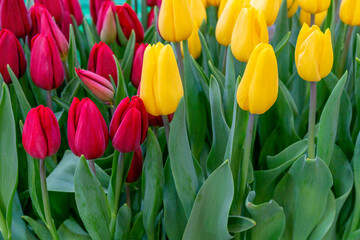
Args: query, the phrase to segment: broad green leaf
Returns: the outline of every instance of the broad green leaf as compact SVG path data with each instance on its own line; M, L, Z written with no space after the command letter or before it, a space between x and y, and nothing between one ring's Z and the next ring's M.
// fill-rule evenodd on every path
M344 47L346 35L348 29L348 25L339 20L336 26L335 31L332 31L332 40L334 52L334 58L333 71L338 78L342 75L340 67L341 65L342 54Z
M53 96L52 98L52 102L53 100L57 105L61 107L68 112L70 108L70 106L71 104L60 98L56 96Z
M183 239L206 239L210 240L225 239L230 239L232 238L229 233L227 227L227 222L234 193L234 187L229 162L227 161L223 164L211 174L200 189L195 201L190 217L184 232Z
M76 94L79 89L80 85L80 81L81 81L78 77L74 76L76 77L74 78L66 85L61 94L61 99L62 99L70 104L72 103L72 101Z
M143 225L143 221L142 212L139 212L138 214L134 216L131 229L129 233L129 235L128 239L142 239L143 235L144 237L145 230Z
M124 55L124 58L122 63L122 67L123 71L124 79L130 79L131 72L133 61L135 45L135 41L136 39L134 30L133 29L128 42L129 43L127 43Z
M95 41L93 33L86 18L84 18L83 21L83 25L86 37L87 43L90 48L92 48L96 41Z
M287 44L290 38L291 34L290 30L281 40L277 45L275 48L275 53L277 56L283 51Z
M252 228L256 225L256 222L252 219L246 217L238 216L229 216L228 223L228 228L229 232L233 233L237 233L246 231Z
M64 240L68 239L87 240L91 240L90 236L87 234L75 220L71 218L70 218L66 220L59 226L58 232L60 239Z
M28 216L23 216L22 218L29 224L35 233L39 238L39 239L44 240L51 240L52 238L50 233L48 229L44 223L40 221L37 221Z
M78 161L77 166L75 172L75 198L78 211L81 218L88 232L92 239L106 240L111 239L109 231L110 217L110 207L108 202L104 191L99 181L90 170L85 158L82 156Z
M209 69L208 62L209 61L213 62L212 59L210 51L207 43L204 37L204 36L200 30L198 32L201 44L202 49L203 63L203 68L205 73L207 74L209 73Z
M115 14L116 24L117 37L119 40L121 46L126 46L128 42L128 41L124 34L120 25L119 18L117 14Z
M131 221L131 210L125 203L119 210L117 216L115 232L114 239L124 239L124 240L128 238L128 235L130 231Z
M141 0L141 22L144 29L148 28L147 27L148 17L147 9L147 5L146 0Z
M360 34L356 34L356 48L354 64L354 94L356 110L359 114L360 110ZM360 129L360 116L357 114L356 116L354 129L353 132L353 138L355 142L355 140Z
M354 146L351 135L350 131L353 112L352 109L352 105L351 100L349 96L346 91L343 91L340 102L339 115L340 116L338 123L337 135L338 134L337 144L343 151L350 160L352 156L354 151Z
M232 54L231 47L229 46L227 50L226 59L225 80L223 97L224 113L227 124L230 126L232 125L232 121L234 108L235 101L236 85L236 80L234 67L233 58L234 58Z
M180 199L185 211L186 216L189 217L191 212L192 207L199 187L199 183L194 165L191 151L186 130L185 107L185 103L184 99L181 99L176 112L172 121L169 140L169 153L171 170L173 175L177 193Z
M74 68L79 66L77 54L76 44L74 31L73 26L74 25L70 24L69 35L69 53L67 62L68 64L69 75L70 79L72 79L76 76Z
M124 80L124 76L119 62L115 55L113 57L116 64L117 70L117 76L118 78L116 92L114 102L115 107L120 103L122 99L128 96L128 94L125 81Z
M212 73L215 79L218 83L220 88L221 93L225 92L224 91L225 78L224 74L213 65L211 61L209 61L209 66Z
M201 67L196 61L193 57L191 57L191 61L193 72L194 75L198 77L199 78L197 78L201 87L205 93L205 94L207 97L208 100L209 98L209 79L206 75L202 68Z

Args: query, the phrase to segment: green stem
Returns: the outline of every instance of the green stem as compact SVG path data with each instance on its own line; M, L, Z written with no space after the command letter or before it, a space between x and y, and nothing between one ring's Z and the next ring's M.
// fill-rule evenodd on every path
M90 168L94 174L95 176L96 174L95 164L94 160L89 160L89 164Z
M316 100L317 93L316 82L311 82L310 85L310 102L309 113L308 132L308 158L311 159L315 159L315 132L316 112Z
M66 84L69 83L70 79L69 68L68 70L67 62L68 61L64 60L62 62L65 74L65 82Z
M51 90L48 90L47 93L47 103L48 109L49 107L52 111L52 99Z
M310 27L314 25L315 25L315 14L311 14L310 21Z
M51 212L48 195L46 180L46 176L45 161L44 159L40 159L39 162L40 167L40 171L41 189L43 202L44 210L45 214L46 224L50 232L53 239L58 240L59 240L59 237L57 233L56 228L54 224L53 220L51 216Z
M168 118L168 116L162 116L163 123L164 125L164 129L166 137L166 139L168 147L169 149L169 138L170 130L170 126Z
M138 5L137 0L134 0L134 3L135 5L134 9L137 15L138 12Z
M131 209L131 191L130 186L129 184L125 184L126 192L126 202L129 208Z
M178 66L180 74L182 81L184 81L184 65L182 55L180 42L174 42L175 48L176 50L176 54Z
M345 66L348 55L348 53L350 46L353 29L353 26L349 26L349 30L348 30L346 39L343 51L341 55L340 64L339 68L338 69L337 76L342 76L342 74L344 71Z
M222 70L225 74L226 69L227 59L228 45L225 49L223 59Z

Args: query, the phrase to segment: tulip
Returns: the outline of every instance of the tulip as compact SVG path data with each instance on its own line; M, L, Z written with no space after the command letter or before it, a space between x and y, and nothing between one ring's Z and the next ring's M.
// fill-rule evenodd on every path
M109 46L102 42L98 43L95 43L91 51L90 52L88 63L88 70L89 70L109 80L110 82L110 74L113 79L116 85L117 85L117 69L115 61L113 57L114 54Z
M300 15L300 20L301 24L303 24L305 23L309 25L311 24L311 14L307 12L302 9L301 8ZM326 17L328 12L327 10L325 11L320 13L316 13L315 16L315 25L321 26L321 25Z
M38 159L44 159L53 155L58 152L61 142L61 138L59 126L56 118L53 112L48 108L41 105L37 107L32 109L31 109L27 115L24 125L23 130L22 137L22 141L25 151L32 157Z
M360 25L360 17L359 13L360 9L360 2L355 0L342 0L340 7L340 13L339 11L340 19L346 24L354 26L359 25Z
M110 0L90 0L90 10L91 16L93 20L93 21L96 25L99 15L99 11L101 7L103 2L108 1L112 1Z
M129 170L126 180L127 183L133 183L137 181L140 177L142 172L143 165L143 161L142 152L140 147L138 147L134 152L134 153Z
M138 18L137 15L130 5L126 3L124 3L124 4L120 6L116 6L116 12L118 16L121 28L126 38L129 39L132 31L133 30L135 31L136 41L136 42L141 43L144 39L144 30L141 23Z
M83 15L79 1L80 0L63 0L64 4L65 11L68 11L75 19L78 25L81 25L83 20Z
M8 73L7 65L9 65L15 75L19 78L23 76L26 70L27 64L25 56L22 48L19 41L14 34L10 31L6 29L2 29L0 32L0 73L7 84L11 83L11 79Z
M332 0L299 0L299 4L302 9L307 12L313 14L323 12L329 8L331 1Z
M161 43L157 43L156 45L148 46L145 51L144 56L144 61L141 82L140 97L143 99L147 112L155 116L171 114L175 112L182 96L183 96L183 88L178 67L173 50L170 45L164 45Z
M236 59L240 61L247 62L253 49L261 42L268 43L269 37L265 17L261 9L256 9L248 5L244 5L237 19L233 32L231 39L231 48L232 52Z
M228 46L230 43L236 21L241 10L243 5L243 0L229 0L226 4L223 11L217 23L216 28L216 38L217 40L221 45Z
M220 1L222 0L206 0L206 3L209 7L209 5L214 6L219 6L220 5Z
M70 29L70 24L74 24L73 23L72 19L68 11L65 11L64 14L63 20L60 27L61 31L65 37L67 41L69 41Z
M35 4L40 4L44 6L55 19L56 23L60 24L62 21L63 20L64 8L62 0L35 0Z
M201 26L203 22L207 20L207 16L205 7L201 1L202 0L187 0L188 4L192 17L193 20L195 20L198 26Z
M188 5L187 0L164 0L161 7L159 15L158 23L159 31L161 35L166 41L179 42L183 41L189 38L192 32L193 27L191 13Z
M0 3L0 28L9 30L14 33L16 37L21 38L25 38L26 34L27 36L31 30L31 21L27 10L25 4L23 0L2 0Z
M254 7L256 8L260 8L263 12L264 13L267 24L269 26L273 25L275 22L279 11L281 6L282 1L280 0L251 0L250 4Z
M114 97L115 91L113 86L111 82L107 79L97 74L87 70L83 70L75 68L75 71L78 76L83 83L87 86L92 93L102 101L105 102L112 102Z
M190 55L195 59L199 58L202 49L200 40L198 32L199 28L196 21L194 21L193 29L193 33L191 35L188 40L188 46Z
M32 49L30 59L30 73L33 81L35 85L41 88L46 90L50 90L58 88L63 83L64 79L64 71L60 57L60 55L57 50L55 42L51 36L43 34L39 34L33 38L31 43Z
M110 45L111 44L116 41L117 34L116 27L115 10L115 6L114 2L110 1L105 1L101 6L98 17L97 26L97 31L100 35L100 40Z
M157 3L157 1L155 0L146 0L146 4L151 7L155 6Z
M75 97L70 107L68 115L68 128L67 130L68 140L70 148L74 154L80 157L82 154L88 160L99 158L103 155L107 147L109 138L107 126L104 119L96 105L89 98L85 98L80 101Z
M131 76L131 81L135 88L138 88L139 84L140 84L142 71L143 67L143 62L144 54L145 50L148 45L143 43L144 44L138 45L140 46L136 49L135 54L133 61Z
M244 74L237 91L237 101L239 105L243 110L248 111L252 114L262 114L272 107L276 100L278 95L278 67L275 53L271 45L264 43L259 43L253 51L245 70Z
M299 7L299 1L297 0L287 0L288 17L289 18L291 18L296 12Z
M333 51L331 39L331 34L329 29L326 30L325 34L321 32L318 26L314 25L310 28L307 24L304 24L298 36L295 51L295 61L297 68L299 74L302 79L312 82L316 82L327 76L331 71L333 64Z
M156 117L150 114L148 114L148 120L149 126L157 127L161 127L164 126L163 120L161 116L156 116ZM167 116L170 124L171 120L172 121L174 114L171 114Z
M221 0L220 3L218 11L218 17L219 19L224 9L226 4L228 1L229 0Z
M148 14L147 24L147 28L148 28L153 24L155 24L155 17L154 8L151 8L150 12Z
M146 110L142 99L136 96L133 96L130 103L129 97L127 97L121 101L116 110L111 121L110 126L110 136L112 140L113 145L116 150L122 153L126 153L135 151L145 140L147 135L148 125L148 119Z

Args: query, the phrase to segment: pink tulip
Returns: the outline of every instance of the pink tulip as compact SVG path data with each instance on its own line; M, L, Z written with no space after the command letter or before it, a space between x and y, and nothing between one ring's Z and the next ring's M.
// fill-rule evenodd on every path
M55 19L56 23L61 24L62 20L63 20L64 8L62 0L35 0L35 4L40 4L44 6Z

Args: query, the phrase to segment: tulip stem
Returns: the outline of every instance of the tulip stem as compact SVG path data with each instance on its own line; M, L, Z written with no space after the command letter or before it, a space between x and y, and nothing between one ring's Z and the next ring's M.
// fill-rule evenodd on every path
M39 162L40 173L41 187L42 197L44 209L45 214L46 224L51 234L52 238L58 240L59 238L53 220L51 216L51 211L49 201L47 188L46 177L45 161L44 159L40 159Z
M308 158L311 159L315 159L315 146L314 142L315 136L315 131L316 111L316 104L317 98L316 100L317 93L316 82L311 82L310 85L310 101L309 114L308 133Z
M169 149L169 142L170 126L168 116L162 116L163 123L164 125L164 129L166 137L166 139L168 147Z
M228 47L225 47L225 48L223 59L222 70L225 74L226 69L227 57Z
M138 7L137 0L134 0L135 7L134 8L136 15L138 12Z
M90 168L94 174L95 176L96 174L95 164L94 160L89 160L89 164Z
M130 186L129 184L125 184L126 192L126 203L131 210L131 191Z
M241 211L245 198L247 182L248 175L248 171L251 155L252 143L254 127L255 117L256 115L250 113L249 116L247 128L246 136L244 144L244 148L243 157L240 170L241 174L240 186L239 201L238 205L241 213Z
M62 62L65 74L65 82L66 84L69 83L70 79L69 69L68 68L66 60L63 60Z
M176 51L177 61L180 74L182 81L184 81L184 65L182 55L180 42L174 42L175 47Z
M52 111L52 99L51 90L48 90L47 93L47 103L48 109L49 107Z
M310 21L310 27L314 25L315 25L315 14L311 14Z

